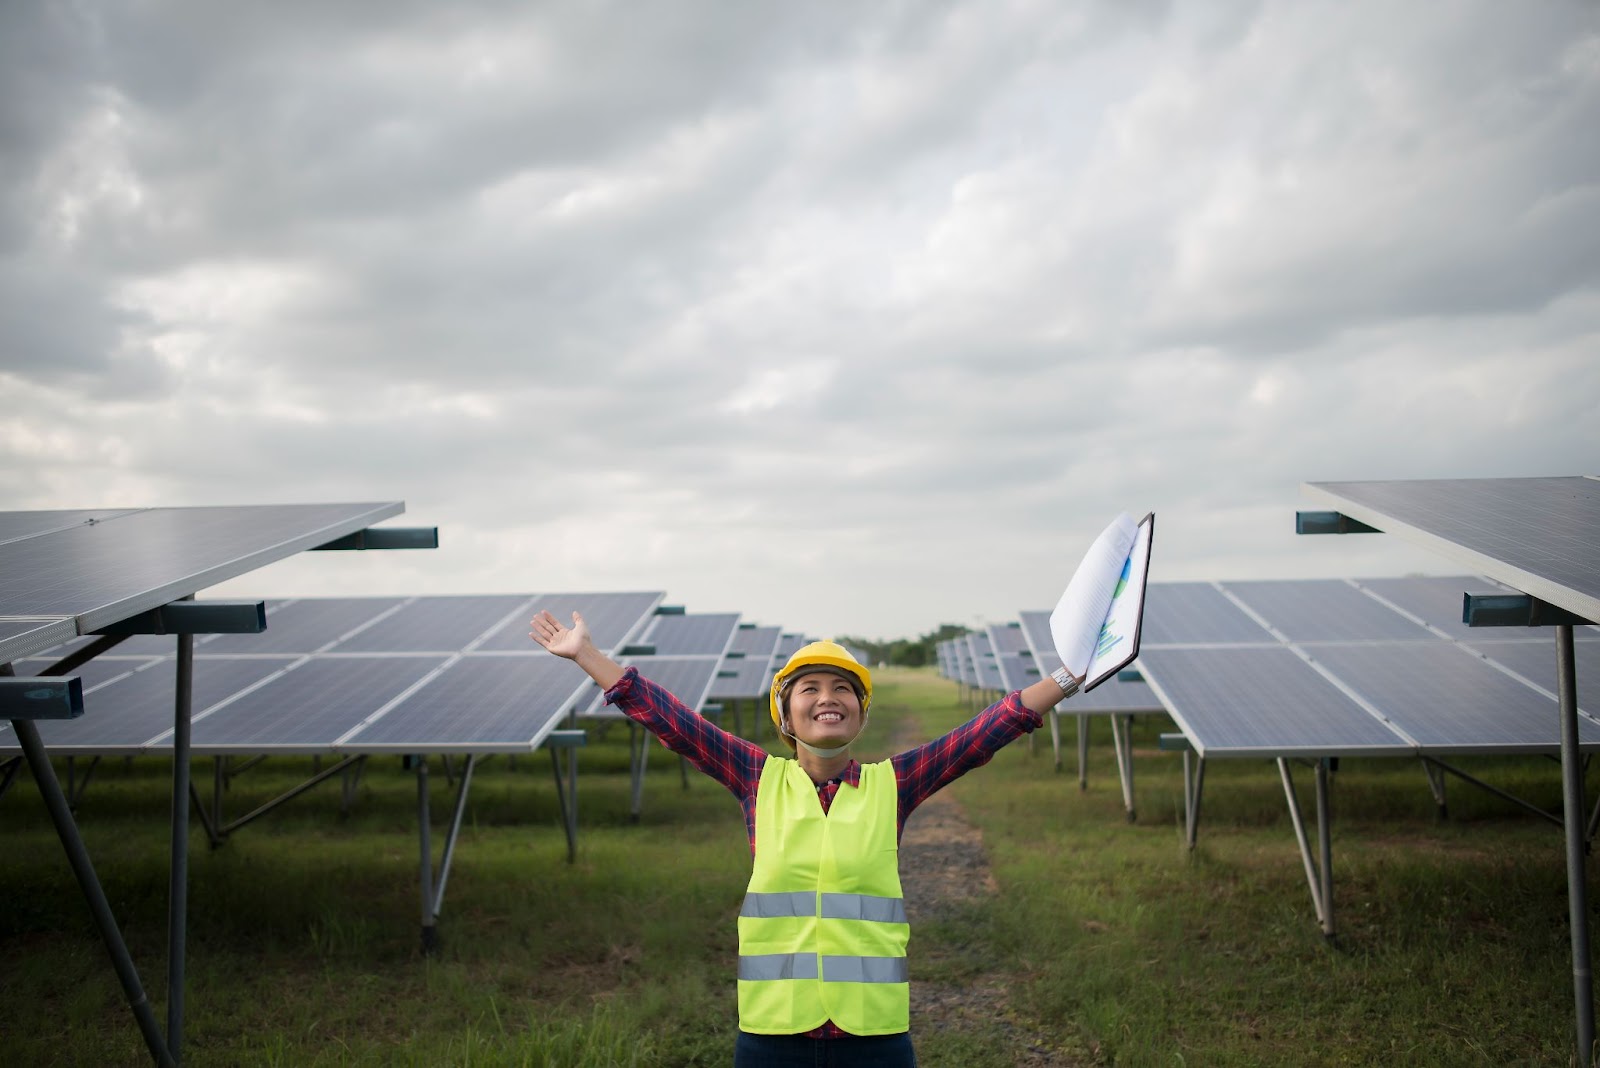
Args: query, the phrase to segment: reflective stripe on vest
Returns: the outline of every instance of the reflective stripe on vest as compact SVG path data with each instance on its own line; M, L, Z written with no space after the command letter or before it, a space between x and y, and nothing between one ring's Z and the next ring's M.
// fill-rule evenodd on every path
M813 953L740 956L738 978L746 981L821 980L825 982L883 983L908 983L908 963L905 957L858 957L831 955L821 957L821 976L818 975L818 955Z
M747 893L740 911L742 917L776 917L819 916L830 919L856 919L877 922L908 923L903 899L859 894L823 893L818 911L818 894L807 891L794 892Z
M841 785L826 814L818 801L815 785L793 759L769 757L763 769L756 800L756 859L739 918L740 956L738 976L740 1029L759 1034L802 1034L830 1020L846 1032L865 1036L900 1033L909 1027L909 982L905 950L909 934L898 871L898 794L891 762L862 766L859 786Z

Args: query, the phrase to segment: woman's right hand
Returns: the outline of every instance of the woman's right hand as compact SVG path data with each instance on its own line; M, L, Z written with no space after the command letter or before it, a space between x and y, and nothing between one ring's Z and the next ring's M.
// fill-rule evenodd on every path
M572 627L563 626L547 609L537 614L530 622L531 628L530 637L553 654L574 660L591 643L589 629L579 612L572 611Z

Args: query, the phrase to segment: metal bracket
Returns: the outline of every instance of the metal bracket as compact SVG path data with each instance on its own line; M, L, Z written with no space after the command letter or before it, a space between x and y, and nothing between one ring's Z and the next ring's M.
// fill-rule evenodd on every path
M313 551L334 550L403 549L438 549L438 527L421 527L417 528L367 528L314 547Z
M183 600L168 603L92 632L108 636L244 633L262 633L266 628L265 602L203 602Z
M1470 627L1511 626L1587 626L1593 623L1562 608L1527 594L1475 594L1468 592L1463 594L1463 623Z
M84 713L82 685L79 676L35 677L18 677L8 675L0 678L0 719L21 720L60 720L77 718Z
M1329 534L1382 533L1379 529L1336 511L1296 511L1296 534Z

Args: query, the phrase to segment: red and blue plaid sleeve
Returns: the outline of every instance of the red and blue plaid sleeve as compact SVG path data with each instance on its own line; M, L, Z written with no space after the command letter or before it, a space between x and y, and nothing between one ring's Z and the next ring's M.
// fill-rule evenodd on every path
M629 667L618 682L606 692L605 700L653 733L670 749L684 757L698 769L724 785L738 798L745 811L748 833L754 841L755 796L767 754L761 747L722 729L687 707L674 695Z
M1043 725L1043 716L1023 706L1019 692L1013 692L966 723L938 739L913 748L893 757L899 797L899 831L903 833L906 818L924 800L965 773L988 762L996 752L1013 740Z

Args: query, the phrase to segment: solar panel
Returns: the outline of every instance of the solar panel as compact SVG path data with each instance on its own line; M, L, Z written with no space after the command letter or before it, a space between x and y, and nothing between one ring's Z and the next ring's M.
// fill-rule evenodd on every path
M1500 640L1501 633L1512 628L1496 628L1491 632L1496 639L1466 642L1471 650L1504 666L1553 694L1557 690L1557 672L1556 657L1550 641ZM1600 680L1600 641L1575 641L1574 654L1577 679L1586 685L1580 685L1577 694L1580 706L1590 712L1600 713L1600 698L1596 698L1594 680Z
M373 624L406 602L404 598L385 597L315 598L267 603L267 630L258 634L219 634L204 643L203 650L208 655L235 654L310 654L339 642L348 635Z
M82 524L0 545L0 613L7 615L76 616L80 633L86 633L277 560L359 530L403 511L403 505L366 503L150 509L125 513L95 524Z
M518 594L487 596L432 596L425 599L413 599L342 641L338 647L341 652L406 652L457 651L476 646L493 634L506 631L514 634L529 652L539 647L528 638L531 596Z
M1381 530L1399 534L1487 576L1599 623L1600 619L1600 479L1575 477L1307 483L1305 494Z
M979 689L1000 690L1006 689L987 632L973 631L967 637Z
M1287 648L1228 647L1201 649L1141 647L1141 669L1201 756L1244 756L1409 755L1413 747Z
M665 596L664 591L624 591L620 592L565 592L540 594L526 608L526 619L520 624L509 624L497 631L478 646L478 651L542 652L528 635L529 628L524 624L540 611L548 611L564 625L570 625L571 613L577 609L589 627L592 641L602 651L613 652L641 631Z
M768 694L774 673L773 656L781 636L781 627L741 625L735 632L729 652L729 658L724 660L712 687L710 698L731 700L762 699ZM741 653L742 657L734 657L733 653Z
M173 671L159 669L159 665L171 666L171 661L157 661L158 668L132 672L87 695L84 703L94 712L72 720L38 721L39 732L47 749L57 753L131 754L142 753L171 731L174 722L176 685ZM192 696L193 722L202 721L207 709L292 663L289 658L209 659L195 658ZM0 748L16 748L16 739L9 737L0 742Z
M1504 592L1504 588L1486 579L1472 576L1443 577L1433 576L1412 576L1401 578L1360 579L1357 583L1362 589L1423 620L1457 640L1482 635L1482 631L1466 626L1462 621L1463 597L1466 592Z
M713 683L710 695L712 699L726 700L763 699L769 691L773 673L767 658L742 657L724 660Z
M466 656L455 661L386 713L341 742L339 749L346 752L514 752L535 749L559 723L587 679L571 662L542 652L528 657Z
M47 510L0 512L0 544L67 529L76 526L96 523L132 511L128 509L82 509L78 510Z
M1162 583L1147 584L1145 610L1141 633L1141 648L1154 644L1270 643L1275 639L1213 584L1200 582Z
M637 668L639 673L670 692L689 708L699 710L706 702L719 665L719 658L707 656L634 656L623 659L623 665ZM604 703L603 694L595 684L587 682L578 700L577 707L581 716L600 719L625 718L623 713L613 706Z
M1493 667L1461 647L1446 643L1410 643L1386 645L1367 644L1307 646L1311 655L1388 716L1393 723L1431 753L1474 753L1559 752L1560 735L1556 701ZM1580 745L1600 746L1600 724L1580 718Z
M1225 582L1222 587L1292 641L1331 640L1439 640L1437 635L1339 580Z
M758 656L769 661L777 646L781 635L781 628L774 626L760 626L741 624L736 631L729 651L742 653L748 656Z
M706 613L702 614L681 614L657 616L640 640L644 644L653 645L657 656L690 655L706 655L720 658L725 654L736 630L739 618L737 613Z
M446 663L444 656L415 656L311 658L292 661L283 673L260 687L243 694L193 725L192 750L198 753L331 753L336 742L422 677Z

